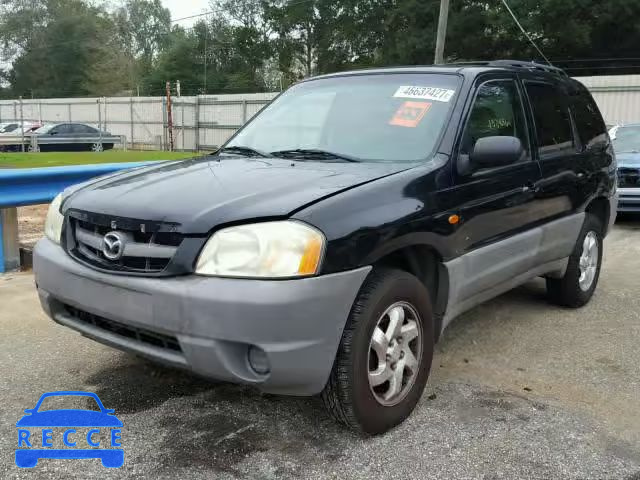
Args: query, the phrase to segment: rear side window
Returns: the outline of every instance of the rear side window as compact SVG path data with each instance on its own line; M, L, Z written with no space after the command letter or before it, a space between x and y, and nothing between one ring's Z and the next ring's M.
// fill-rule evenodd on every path
M606 127L598 108L591 96L586 92L580 92L578 95L572 96L571 105L573 115L582 144L588 148L598 144L607 143L607 132Z
M574 149L571 120L565 100L558 90L551 85L526 82L525 86L533 112L538 142L538 146L540 158L547 158Z

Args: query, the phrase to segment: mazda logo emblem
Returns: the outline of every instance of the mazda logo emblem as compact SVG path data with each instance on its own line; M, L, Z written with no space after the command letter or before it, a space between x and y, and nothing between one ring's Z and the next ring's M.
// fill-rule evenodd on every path
M102 246L102 251L105 257L110 260L116 260L120 259L123 255L125 247L125 242L126 240L124 236L117 231L106 233L103 239Z

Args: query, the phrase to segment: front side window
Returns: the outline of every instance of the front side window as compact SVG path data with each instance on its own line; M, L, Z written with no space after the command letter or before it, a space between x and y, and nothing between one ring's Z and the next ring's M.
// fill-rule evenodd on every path
M528 139L521 99L515 82L511 80L502 80L498 81L491 81L481 85L477 92L474 103L469 115L461 143L460 153L467 156L472 152L476 142L481 138L493 136L511 136L520 139L524 149L528 152Z
M459 90L460 78L456 75L430 74L372 74L318 79L294 85L266 108L231 140L226 147L247 147L261 152L270 153L302 149L316 149L351 157L363 161L399 161L412 162L427 159L435 148Z
M535 123L540 158L544 159L569 150L574 150L574 145L570 115L567 105L559 91L551 85L526 82L526 89L532 109Z

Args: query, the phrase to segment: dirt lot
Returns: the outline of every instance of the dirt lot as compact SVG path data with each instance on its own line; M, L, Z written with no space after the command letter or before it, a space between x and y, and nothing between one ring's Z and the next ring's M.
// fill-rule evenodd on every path
M348 479L365 478L418 479L427 478L640 479L640 245L640 220L620 221L606 241L605 262L598 289L590 305L576 311L547 305L542 282L536 280L477 308L453 322L438 345L431 378L415 413L401 426L377 438L361 438L332 423L317 400L262 395L246 387L217 384L154 365L86 339L50 321L41 313L30 273L0 276L0 321L4 334L0 338L0 451L0 478L145 478ZM112 408L123 422L124 468L106 471L97 460L42 460L34 470L19 470L12 461L16 442L15 423L43 392L54 390L87 390L97 392L107 408Z
M20 246L30 248L34 246L38 239L44 235L44 225L48 207L48 205L33 205L35 206L18 207L18 219Z

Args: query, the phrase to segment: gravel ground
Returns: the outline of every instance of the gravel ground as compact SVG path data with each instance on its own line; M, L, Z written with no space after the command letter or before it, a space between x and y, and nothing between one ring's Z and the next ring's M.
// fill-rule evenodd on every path
M37 205L21 207L18 208L18 225L20 246L32 249L35 244L44 234L44 224L48 208L48 204L46 205Z
M246 387L213 383L152 364L93 342L49 321L40 311L30 273L0 276L0 322L5 334L0 339L0 451L0 478L218 478L222 479L375 478L405 479L440 478L640 479L640 294L640 221L626 220L618 223L606 242L605 264L597 293L590 304L581 310L567 310L545 304L543 282L536 280L471 311L455 321L438 344L431 378L416 411L403 425L380 437L363 438L341 428L328 419L319 400L262 395ZM32 470L19 470L12 461L16 442L15 422L46 390L93 390L123 422L124 468L106 471L97 460L43 460Z

